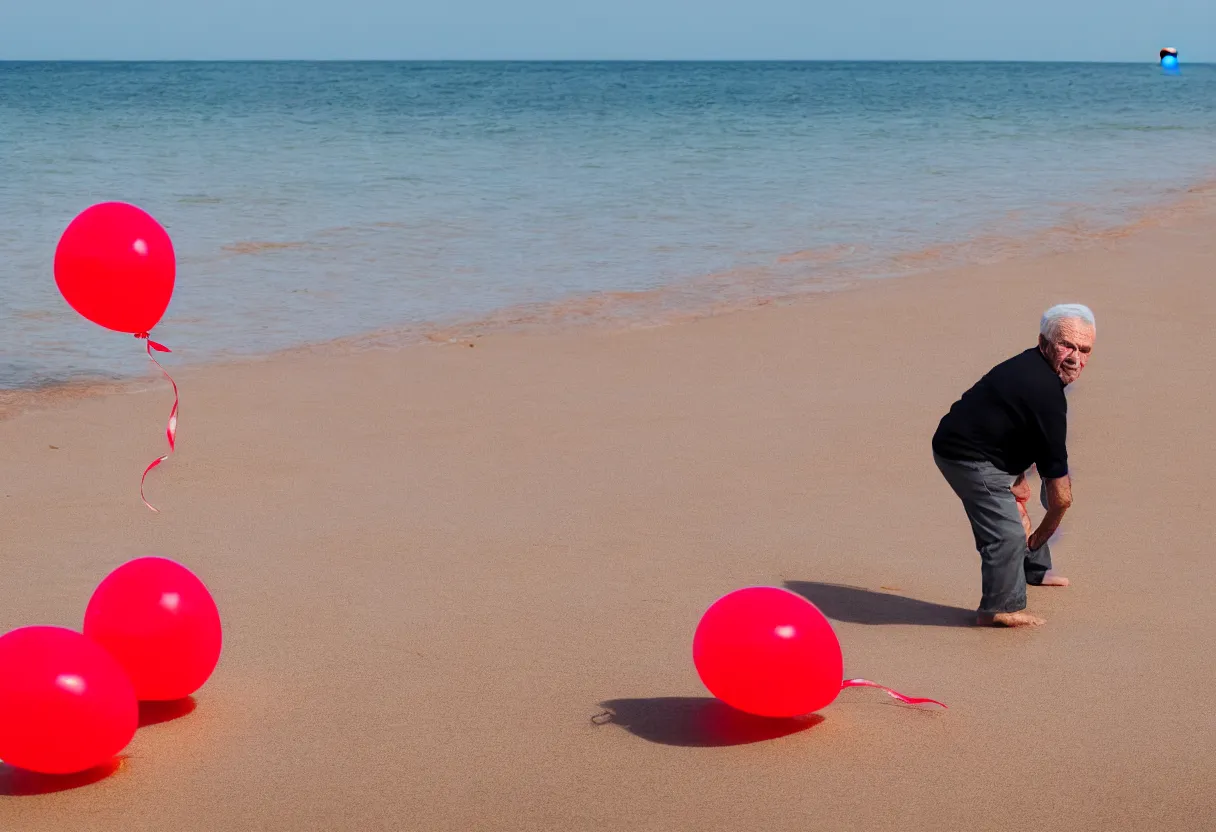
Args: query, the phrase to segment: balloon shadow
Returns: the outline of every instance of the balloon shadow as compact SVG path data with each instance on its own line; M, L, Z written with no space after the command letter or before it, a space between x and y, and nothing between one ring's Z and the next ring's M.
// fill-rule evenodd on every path
M788 719L759 717L735 709L713 697L659 697L609 700L599 704L606 711L592 719L595 724L614 724L645 740L661 744L690 747L715 747L739 745L766 741L807 730L822 722L824 718L816 714Z
M108 777L121 768L124 756L117 756L107 763L82 772L60 775L42 774L17 768L5 763L0 763L0 796L29 796L42 795L65 791L92 785Z
M139 706L139 727L142 728L167 722L186 716L196 709L197 703L192 695L181 699L168 701L140 701Z
M121 767L125 756L121 755L104 764L82 772L64 775L48 775L25 770L0 762L0 796L27 796L49 794L88 786L107 778ZM197 702L192 695L181 699L169 701L140 701L139 706L138 727L143 728L171 721L187 715L196 709Z
M828 618L843 622L867 624L903 624L958 627L975 626L975 611L852 586L806 581L785 581L784 586L814 603Z

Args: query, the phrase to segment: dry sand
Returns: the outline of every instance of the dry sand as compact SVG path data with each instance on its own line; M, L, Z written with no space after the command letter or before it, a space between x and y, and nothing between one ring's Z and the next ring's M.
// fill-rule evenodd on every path
M92 586L122 560L154 552L181 560L209 582L226 622L224 657L190 713L150 715L115 772L93 783L45 781L0 768L0 829L38 830L1199 830L1216 826L1212 516L1216 213L1209 204L1163 226L1066 253L930 274L664 328L627 332L489 336L475 342L352 354L331 350L178 372L183 398L178 454L148 478L154 516L137 500L138 471L162 450L166 386L57 404L0 422L2 465L0 630L39 622L78 627ZM931 462L929 436L950 402L994 363L1034 343L1040 311L1059 301L1088 302L1098 314L1097 351L1071 397L1070 443L1076 500L1054 552L1071 589L1031 589L1031 608L1050 619L1039 631L995 631L966 626L979 597L979 567L962 510ZM949 703L948 712L903 708L877 691L850 690L794 733L732 718L707 697L690 659L691 635L702 611L721 594L754 583L801 588L836 622L848 673Z

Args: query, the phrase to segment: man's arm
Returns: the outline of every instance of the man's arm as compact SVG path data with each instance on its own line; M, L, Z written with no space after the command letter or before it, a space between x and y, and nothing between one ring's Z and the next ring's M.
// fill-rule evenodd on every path
M1048 504L1047 510L1043 519L1039 526L1030 536L1027 543L1029 549L1034 550L1042 547L1056 531L1065 513L1072 503L1072 496L1070 479L1067 475L1063 477L1045 479Z

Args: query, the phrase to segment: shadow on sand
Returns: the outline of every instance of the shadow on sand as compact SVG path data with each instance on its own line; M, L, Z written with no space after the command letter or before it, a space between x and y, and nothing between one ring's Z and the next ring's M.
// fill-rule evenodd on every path
M50 794L89 786L107 778L123 766L124 755L119 755L107 763L83 772L64 775L46 775L17 768L0 762L0 796L30 796ZM165 723L186 716L195 710L197 703L193 696L173 701L148 701L139 703L139 728Z
M83 772L63 775L51 775L35 773L0 763L0 796L29 796L50 794L85 787L103 780L121 768L124 757L118 756L107 763Z
M810 729L822 722L824 717L817 715L788 719L758 717L739 711L712 697L659 697L653 698L615 699L599 703L606 710L592 719L596 725L614 724L645 740L668 745L691 747L720 747L760 742L774 739Z
M786 581L783 586L811 601L830 619L843 622L877 625L888 624L904 624L934 626L965 627L975 626L975 611L928 602L893 594L844 585L805 581Z
M139 727L142 728L167 722L186 716L196 709L197 703L192 695L181 699L169 701L144 701L139 703Z

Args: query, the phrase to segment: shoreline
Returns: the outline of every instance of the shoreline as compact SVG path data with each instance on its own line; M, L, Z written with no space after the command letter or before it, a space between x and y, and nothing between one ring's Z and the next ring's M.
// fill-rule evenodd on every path
M768 306L798 305L825 293L858 290L886 281L911 279L942 271L1035 258L1066 251L1083 251L1151 229L1187 221L1210 210L1216 202L1216 178L1205 175L1187 187L1168 190L1156 201L1131 212L1124 222L1106 225L1060 224L1019 234L982 233L969 239L896 254L886 259L886 270L863 268L793 279L781 275L803 263L820 266L835 259L838 246L787 253L776 257L769 266L743 268L699 277L647 290L593 292L543 302L511 305L474 318L375 329L357 334L300 344L272 351L185 362L162 361L173 374L188 373L194 368L259 363L298 354L339 353L461 343L501 334L556 334L574 331L618 332L675 325ZM162 378L149 364L139 374L104 377L85 376L71 381L0 388L0 421L75 400L145 390ZM77 325L94 326L81 318Z

